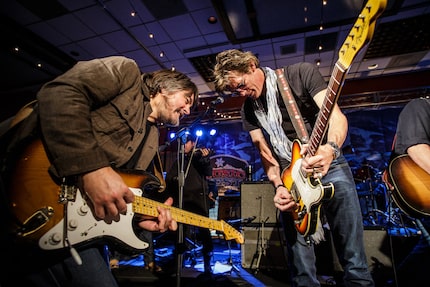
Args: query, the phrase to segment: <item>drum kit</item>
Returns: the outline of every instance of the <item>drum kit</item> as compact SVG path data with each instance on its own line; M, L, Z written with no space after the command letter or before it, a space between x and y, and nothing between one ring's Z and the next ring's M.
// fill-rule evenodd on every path
M351 167L354 179L362 213L364 227L380 227L388 230L390 235L401 236L408 236L415 235L419 232L414 220L404 213L396 206L391 197L391 192L387 187L382 177L386 166L385 164L381 170L374 167L367 161L357 168Z

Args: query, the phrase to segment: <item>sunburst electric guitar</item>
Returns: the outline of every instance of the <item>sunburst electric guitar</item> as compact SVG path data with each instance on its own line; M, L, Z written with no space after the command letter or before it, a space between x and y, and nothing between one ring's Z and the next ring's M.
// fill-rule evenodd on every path
M372 38L377 17L382 14L386 6L386 0L369 0L364 7L345 41L339 51L339 58L334 67L329 82L326 95L308 143L309 145L307 152L309 156L315 155L328 128L328 123L334 106L337 100L346 75L355 57L365 44L367 44ZM304 236L312 235L316 230L318 221L320 214L320 208L322 201L330 199L334 193L334 186L331 184L323 185L321 181L303 173L301 166L302 159L300 155L301 143L297 139L293 141L291 165L282 172L282 180L286 187L290 190L293 197L299 206L294 212L295 223L297 231Z
M110 241L120 247L133 251L141 251L148 247L148 243L139 239L133 231L133 219L135 215L141 215L158 216L157 207L161 206L170 210L172 216L177 222L216 230L222 232L227 240L233 239L242 244L244 239L242 234L223 220L218 221L177 208L140 196L145 186L156 185L160 183L157 177L149 173L143 172L119 172L124 181L136 195L134 202L128 204L126 213L110 223L96 219L85 197L76 187L70 186L66 187L53 181L48 172L50 164L41 141L37 140L27 146L19 156L7 185L10 207L16 222L12 224L14 232L18 239L36 243L43 249L51 250L80 245L89 244L97 240Z
M392 196L395 202L402 211L411 216L417 217L430 216L430 175L413 161L408 155L404 154L396 157L391 160L388 168L389 176L389 181L393 187Z

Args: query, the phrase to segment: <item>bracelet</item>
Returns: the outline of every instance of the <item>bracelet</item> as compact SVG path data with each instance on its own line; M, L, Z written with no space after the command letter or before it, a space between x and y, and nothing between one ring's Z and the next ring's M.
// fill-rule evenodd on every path
M282 183L280 184L278 184L275 188L275 193L279 187L284 187L286 186Z
M335 160L339 157L341 152L340 153L340 149L339 147L335 142L329 141L326 143L328 144L332 147L333 151L333 160Z

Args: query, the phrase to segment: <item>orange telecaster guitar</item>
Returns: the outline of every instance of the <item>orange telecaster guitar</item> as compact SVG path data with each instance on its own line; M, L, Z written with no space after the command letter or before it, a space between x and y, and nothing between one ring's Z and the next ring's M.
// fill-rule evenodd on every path
M50 164L41 141L37 140L27 146L19 157L7 185L7 189L10 203L10 208L18 223L13 226L14 232L21 240L37 242L41 249L52 250L76 245L89 244L96 240L104 239L131 251L143 251L149 244L139 239L133 231L132 222L135 214L154 216L158 215L157 207L161 206L170 210L172 216L177 222L216 230L222 232L227 240L234 239L241 245L244 241L243 235L223 220L218 221L177 208L165 205L159 202L139 196L145 186L160 184L159 179L150 173L142 172L119 172L125 182L136 195L134 202L128 204L126 213L110 223L95 218L84 196L75 186L64 186L53 181L48 172Z
M369 0L365 5L339 52L339 58L336 63L329 82L326 95L311 135L309 141L309 147L307 152L309 156L315 155L328 128L328 123L334 106L337 100L346 75L355 57L364 45L371 41L377 17L382 14L386 6L386 0ZM334 193L334 188L332 184L323 186L319 179L315 180L309 175L304 174L301 169L301 163L302 159L300 155L301 144L299 140L294 140L292 148L292 156L291 165L282 172L282 179L285 185L291 192L293 197L299 206L294 213L296 228L301 235L305 236L312 235L316 230L319 219L321 202L332 197Z

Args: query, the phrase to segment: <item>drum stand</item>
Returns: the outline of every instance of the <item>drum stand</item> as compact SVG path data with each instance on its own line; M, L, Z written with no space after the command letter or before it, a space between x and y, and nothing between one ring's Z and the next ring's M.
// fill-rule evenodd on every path
M364 214L364 218L362 219L367 219L372 225L376 226L379 222L379 218L378 214L384 214L384 212L378 209L374 192L375 192L373 187L372 184L372 179L370 178L365 180L366 184L368 184L369 190L369 191L368 195L365 195L365 202L366 214Z

